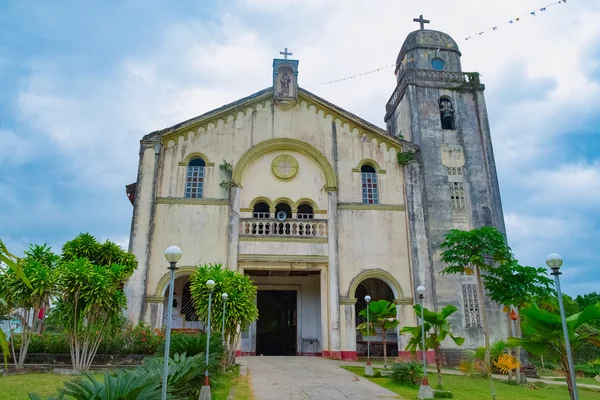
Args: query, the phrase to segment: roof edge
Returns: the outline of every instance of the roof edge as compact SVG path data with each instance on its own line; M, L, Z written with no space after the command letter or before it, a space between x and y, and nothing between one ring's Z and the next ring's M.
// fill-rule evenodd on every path
M194 117L161 130L157 130L149 133L143 136L142 141L148 140L157 139L167 134L177 131L186 127L197 123L202 120L224 112L237 107L249 101L256 100L264 95L272 93L272 86L261 90L250 95L207 112L198 116Z

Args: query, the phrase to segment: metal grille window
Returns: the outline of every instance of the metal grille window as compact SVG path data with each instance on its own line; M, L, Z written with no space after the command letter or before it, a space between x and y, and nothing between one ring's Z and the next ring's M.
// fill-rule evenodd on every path
M203 198L203 188L205 173L205 164L204 160L200 159L194 159L188 164L187 171L186 187L185 198Z
M452 209L455 211L464 212L466 211L466 207L464 191L464 184L461 182L450 182L450 193Z
M362 189L362 195L363 203L368 204L378 204L379 202L378 185L377 174L375 170L372 166L365 165L361 167Z
M462 284L462 291L464 308L465 324L466 328L482 328L482 323L481 319L480 306L477 290L477 284Z

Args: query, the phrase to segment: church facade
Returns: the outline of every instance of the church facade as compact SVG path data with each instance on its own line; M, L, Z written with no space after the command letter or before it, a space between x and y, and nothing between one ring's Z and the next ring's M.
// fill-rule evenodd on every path
M434 310L453 303L460 309L450 319L455 332L466 338L465 348L483 345L481 311L485 306L494 338L507 337L509 319L497 304L478 298L475 277L441 276L440 245L449 229L471 229L486 225L505 230L482 85L477 74L462 72L458 45L448 34L422 28L408 35L397 58L396 85L385 107L385 130L299 87L299 61L285 58L273 60L273 85L249 96L166 129L150 133L141 140L137 181L126 188L134 209L129 250L135 254L140 264L127 284L128 317L132 322L145 321L158 328L164 324L167 307L173 307L173 327L188 329L201 328L190 297L188 278L195 265L218 262L251 277L258 289L259 318L242 336L238 353L250 355L318 355L352 360L366 350L366 339L355 330L362 319L358 312L366 307L364 296L395 302L401 326L417 324L413 309L416 286L426 287L425 306ZM184 251L176 276L174 302L167 305L168 271L163 251L170 245L177 245ZM408 339L395 332L388 332L388 354L401 355ZM380 352L379 337L373 337L375 354Z

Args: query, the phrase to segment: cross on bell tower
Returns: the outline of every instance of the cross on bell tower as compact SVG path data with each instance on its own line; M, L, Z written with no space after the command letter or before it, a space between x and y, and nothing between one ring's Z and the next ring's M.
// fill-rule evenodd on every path
M286 47L283 52L280 52L281 55L284 55L284 59L288 59L287 58L288 55L292 55L292 53L290 52L288 52L288 48Z
M424 24L426 24L430 23L430 20L427 20L423 18L423 14L422 16L421 14L419 18L415 18L414 17L413 22L419 22L420 24L420 30L424 30Z

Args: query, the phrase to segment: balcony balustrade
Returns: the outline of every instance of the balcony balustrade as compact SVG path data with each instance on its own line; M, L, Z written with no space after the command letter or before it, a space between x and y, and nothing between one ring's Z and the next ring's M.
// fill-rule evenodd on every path
M240 224L240 236L265 237L303 237L324 238L328 236L328 229L327 220L310 219L302 215L301 218L287 219L283 222L276 219L264 218L253 218L241 219Z

